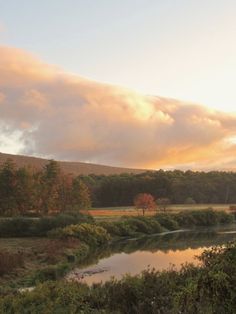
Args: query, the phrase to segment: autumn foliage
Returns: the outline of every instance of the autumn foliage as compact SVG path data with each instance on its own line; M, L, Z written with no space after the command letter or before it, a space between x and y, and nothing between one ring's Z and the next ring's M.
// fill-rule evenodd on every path
M8 160L0 166L0 215L10 216L13 215L24 215L28 213L44 214L73 211L77 211L81 209L86 210L91 206L90 196L90 192L86 184L78 177L73 177L72 175L63 173L56 161L50 160L46 166L42 170L38 171L29 167L19 168L10 160Z
M146 211L149 210L154 210L156 208L156 204L154 198L151 194L145 193L139 193L134 199L134 204L137 209L141 209L144 217Z

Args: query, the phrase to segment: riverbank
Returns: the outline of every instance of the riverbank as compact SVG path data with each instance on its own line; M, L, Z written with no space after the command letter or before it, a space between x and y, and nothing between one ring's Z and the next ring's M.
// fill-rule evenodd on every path
M5 221L7 226L12 228L2 228L1 232L7 231L10 235L12 231L14 236L17 229L27 223L28 229L23 230L25 237L24 239L6 239L3 246L3 240L0 241L0 249L2 253L7 252L8 256L12 261L12 269L6 269L9 263L1 264L4 271L0 278L1 290L2 293L7 290L29 287L50 280L57 280L64 276L72 269L77 267L90 260L95 261L112 251L112 244L123 239L134 238L140 238L149 235L159 234L188 227L192 228L202 226L212 226L222 224L228 224L234 220L233 216L224 212L208 210L183 212L176 214L160 214L153 217L124 217L115 222L84 222L84 217L81 219L75 216L44 218L36 222L27 218L18 218ZM30 238L30 230L43 232L43 234L47 234L47 238ZM18 252L22 255L23 265L18 265L14 255Z
M0 313L66 313L139 313L162 314L170 313L174 314L181 313L193 313L200 314L204 313L215 314L231 314L235 313L236 307L236 290L235 286L236 278L236 245L232 243L227 245L222 248L213 248L204 252L200 257L201 266L184 265L179 271L173 270L162 272L153 270L145 271L141 274L133 277L129 276L125 276L122 280L112 280L103 284L97 284L90 287L85 284L61 281L55 282L50 282L38 285L33 291L29 292L18 293L1 298L0 303Z

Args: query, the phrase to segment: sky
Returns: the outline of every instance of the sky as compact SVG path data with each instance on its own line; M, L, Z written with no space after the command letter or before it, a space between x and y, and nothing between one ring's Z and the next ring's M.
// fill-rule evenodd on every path
M234 155L236 139L236 96L234 83L236 79L236 2L232 0L130 0L122 1L96 0L38 0L0 1L0 152L19 153L68 160L76 160L122 166L157 168L235 168Z

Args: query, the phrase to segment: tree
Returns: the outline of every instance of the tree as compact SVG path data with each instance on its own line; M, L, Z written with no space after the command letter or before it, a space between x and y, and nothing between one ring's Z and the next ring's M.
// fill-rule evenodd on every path
M41 203L40 207L42 212L47 213L51 211L53 211L58 210L59 204L59 187L61 176L61 170L59 165L56 161L52 160L50 160L48 164L44 167L42 173L41 171L40 190L40 194Z
M63 174L65 175L61 175L60 181L58 187L58 200L59 198L58 207L59 211L62 212L68 211L72 209L73 197L72 193L73 183L73 179L72 175L68 174Z
M17 181L16 178L16 167L12 160L8 159L1 167L0 172L0 208L1 214L12 214L16 212L17 211L16 194L16 189L15 189Z
M141 209L144 217L146 211L148 210L152 210L156 208L156 204L154 198L151 194L145 193L139 193L134 199L134 204L137 209Z
M170 202L169 198L159 198L158 200L157 198L157 202L156 200L158 206L160 210L165 211L166 211L166 210L168 206L168 204L169 206L171 202Z
M73 181L72 190L72 199L73 209L78 210L83 209L85 210L92 206L91 205L90 193L88 188L84 182L80 179L79 178L75 178Z
M36 184L35 183L34 176L31 169L24 167L16 170L16 177L15 194L16 198L17 210L20 214L24 214L28 211L35 209Z

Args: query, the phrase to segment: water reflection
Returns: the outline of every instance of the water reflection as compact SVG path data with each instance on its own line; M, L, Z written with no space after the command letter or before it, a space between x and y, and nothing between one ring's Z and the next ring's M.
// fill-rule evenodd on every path
M119 241L104 249L98 250L87 259L86 264L82 265L69 274L68 278L80 280L89 284L109 280L112 276L116 278L120 278L126 273L133 275L139 273L148 268L154 268L158 270L168 269L174 265L178 269L183 263L190 262L196 264L200 262L194 257L201 254L203 250L214 245L222 245L229 241L236 240L235 226L229 226L225 228L214 228L208 229L204 228L190 231L185 231L134 239Z

